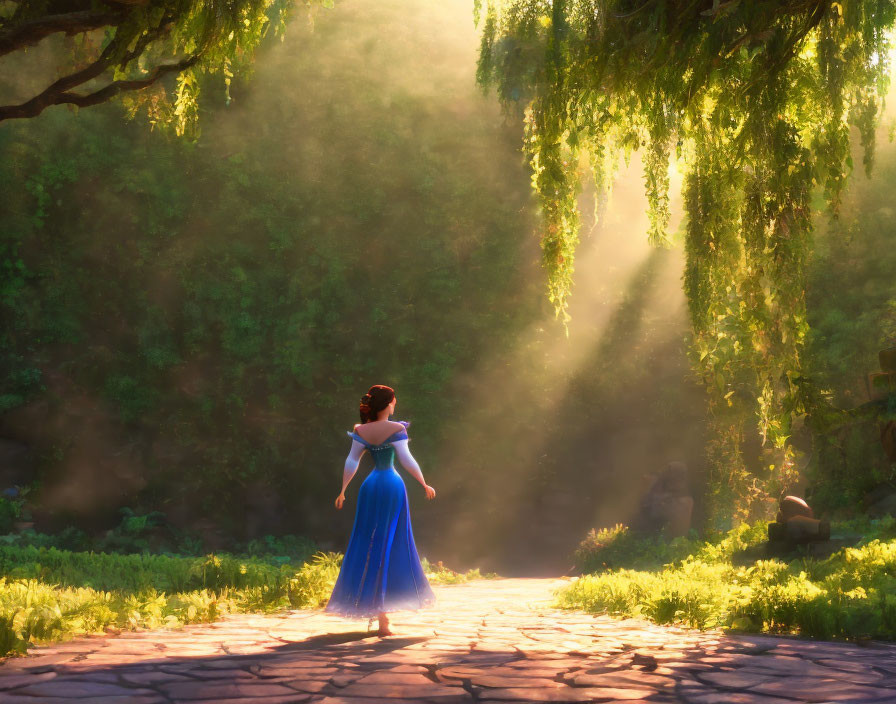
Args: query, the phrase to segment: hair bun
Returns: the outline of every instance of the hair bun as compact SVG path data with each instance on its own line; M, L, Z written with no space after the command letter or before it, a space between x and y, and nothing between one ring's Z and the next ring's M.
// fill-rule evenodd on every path
M362 424L375 420L378 414L388 407L395 397L394 390L390 387L383 385L374 385L361 397L360 404L360 414Z

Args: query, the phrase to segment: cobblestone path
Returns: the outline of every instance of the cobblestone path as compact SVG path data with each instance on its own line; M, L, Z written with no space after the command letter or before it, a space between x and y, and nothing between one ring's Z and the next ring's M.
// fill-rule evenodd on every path
M863 646L770 637L730 637L548 608L552 589L565 582L546 579L502 579L436 587L439 604L435 609L393 616L394 637L380 638L366 632L367 621L347 621L318 610L229 617L219 622L169 631L152 631L88 638L36 649L28 657L7 659L0 667L0 703L11 704L46 702L137 703L249 701L270 704L302 702L329 704L504 702L683 702L695 704L785 704L789 702L896 703L896 644L873 643Z

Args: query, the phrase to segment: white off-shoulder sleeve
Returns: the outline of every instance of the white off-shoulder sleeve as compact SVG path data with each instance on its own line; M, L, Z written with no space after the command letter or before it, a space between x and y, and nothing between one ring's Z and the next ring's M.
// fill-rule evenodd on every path
M409 449L409 439L395 440L391 443L395 451L396 456L403 467L409 471L415 469L419 471L419 466Z
M345 461L345 470L355 471L358 467L361 458L366 448L362 443L356 440L353 440L349 453Z

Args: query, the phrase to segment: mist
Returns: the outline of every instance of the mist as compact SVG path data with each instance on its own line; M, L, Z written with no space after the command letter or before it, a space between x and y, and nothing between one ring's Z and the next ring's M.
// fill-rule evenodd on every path
M673 163L671 246L662 250L647 245L647 205L639 154L620 166L613 189L594 213L594 192L584 189L582 240L576 259L568 336L548 302L537 237L539 215L522 150L522 124L474 84L479 39L468 1L347 0L308 19L297 12L282 42L265 43L251 75L236 78L226 107L223 85L208 80L198 141L178 140L108 106L78 113L54 108L35 120L0 128L5 166L2 223L31 272L9 301L19 327L5 355L39 371L42 389L7 390L28 400L0 415L0 438L32 449L36 458L28 470L41 479L39 522L104 527L121 506L163 510L173 522L210 540L267 533L306 533L325 548L341 549L350 531L356 491L369 465L364 463L341 514L333 509L359 397L374 383L393 385L399 398L396 418L411 421L411 448L439 496L431 503L405 473L419 552L431 560L507 574L555 574L571 567L571 552L590 528L631 521L652 475L674 460L687 464L699 525L707 438L705 395L687 361L689 324L682 286L680 177ZM35 182L50 194L36 217ZM44 58L21 80L35 84ZM5 84L12 95L26 86Z

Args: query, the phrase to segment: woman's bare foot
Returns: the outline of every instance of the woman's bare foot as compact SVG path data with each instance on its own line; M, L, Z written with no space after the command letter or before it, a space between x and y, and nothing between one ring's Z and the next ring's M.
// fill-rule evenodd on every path
M379 625L378 636L385 636L394 635L393 631L390 630L389 626L390 626L388 618L385 613L379 614Z

